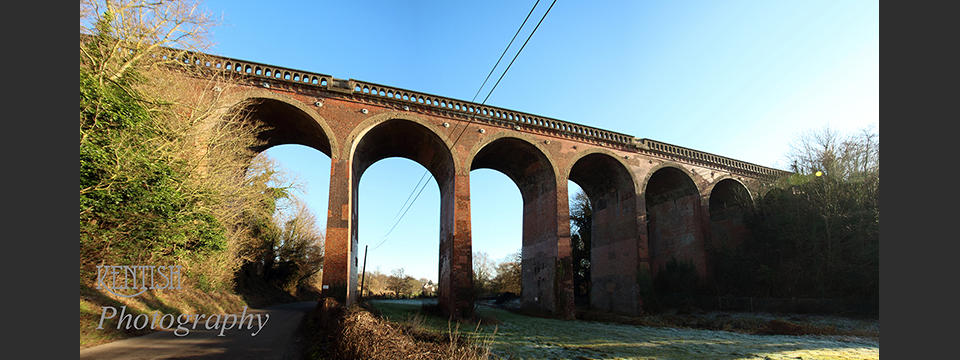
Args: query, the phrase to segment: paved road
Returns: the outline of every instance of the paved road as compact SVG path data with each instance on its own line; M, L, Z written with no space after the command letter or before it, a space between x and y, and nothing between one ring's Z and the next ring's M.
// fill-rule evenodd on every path
M300 360L299 345L296 341L298 328L305 314L316 308L316 301L280 305L264 309L248 310L248 314L262 315L262 319L266 320L266 314L271 315L255 337L250 334L258 330L258 325L248 330L245 324L243 329L234 328L223 332L224 336L219 336L220 330L206 330L202 319L196 329L191 329L186 336L176 336L172 330L163 331L80 350L80 359L140 360L161 359L269 359Z

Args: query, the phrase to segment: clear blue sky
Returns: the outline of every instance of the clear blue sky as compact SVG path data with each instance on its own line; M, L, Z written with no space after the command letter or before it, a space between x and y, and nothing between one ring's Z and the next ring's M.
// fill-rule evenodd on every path
M879 1L568 1L558 1L488 101L489 105L545 116L687 147L761 165L784 168L783 159L790 141L800 132L829 125L844 132L872 126L879 132ZM469 101L474 95L535 1L256 1L218 0L206 2L207 10L222 16L226 25L215 30L213 54L382 84ZM401 267L417 278L437 279L439 224L439 190L433 179L383 245L369 253L368 270L379 268L383 273ZM471 174L474 249L498 260L520 248L521 200L517 187L501 173L480 169ZM376 246L393 225L398 212L425 170L407 159L387 159L373 165L360 180L360 246ZM305 198L325 229L330 158L313 150L296 146L279 146L266 152L307 185ZM542 0L477 101L481 101L553 1Z

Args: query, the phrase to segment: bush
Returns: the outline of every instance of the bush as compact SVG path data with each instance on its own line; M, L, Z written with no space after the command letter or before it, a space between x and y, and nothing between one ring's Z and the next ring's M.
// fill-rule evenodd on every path
M779 180L761 191L754 210L743 218L750 234L739 247L721 250L713 254L715 261L716 288L721 295L791 298L825 298L879 301L879 134L867 130L854 134L841 134L827 128L801 135L792 146L791 160L794 173Z
M659 270L653 281L654 291L658 293L670 293L693 294L699 293L700 287L700 278L694 265L690 262L679 262L676 258L672 258L666 265Z
M320 359L439 359L485 359L489 357L488 349L474 345L454 331L444 334L423 330L419 325L424 321L416 318L409 320L406 325L391 323L379 318L361 303L345 308L331 298L325 298L318 304L318 308L308 315L308 334L311 340L308 351L311 358Z

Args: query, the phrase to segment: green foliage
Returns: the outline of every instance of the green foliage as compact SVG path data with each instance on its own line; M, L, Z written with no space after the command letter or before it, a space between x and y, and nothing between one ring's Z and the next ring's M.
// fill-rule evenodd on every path
M393 269L390 276L387 281L387 288L394 293L394 296L398 297L402 297L413 293L414 290L412 285L416 282L414 278L406 274L403 268Z
M211 212L203 207L204 194L185 187L190 172L185 163L174 158L163 146L170 142L170 135L156 120L154 113L165 109L147 101L132 85L141 80L133 71L115 81L99 83L88 69L80 68L80 238L81 262L110 261L124 263L178 255L183 251L218 251L226 248L224 229Z
M570 205L570 211L571 227L575 234L572 234L571 240L572 244L572 261L574 284L574 293L578 303L584 305L589 304L589 299L591 284L590 262L591 260L592 207L588 197L584 192L578 191L574 196L574 201Z
M879 146L878 135L865 131L859 134L845 136L826 129L806 135L795 147L794 169L800 171L782 179L757 200L755 211L744 218L751 235L736 249L721 249L715 256L717 285L723 295L789 297L879 299Z
M303 214L282 220L277 210L280 200L293 197L275 164L249 150L258 145L257 134L264 129L243 116L243 103L225 114L220 109L219 92L197 87L228 88L234 83L222 74L204 73L202 77L185 81L194 69L160 46L201 42L209 24L205 13L195 12L195 1L181 3L130 1L117 2L81 1L81 27L86 30L80 45L80 234L81 274L98 264L146 264L158 262L183 264L195 286L207 289L225 289L236 277L267 275L278 286L286 290L301 285L318 272L322 263L322 232L316 229L314 219Z
M503 259L495 265L495 272L496 274L491 282L491 286L494 293L506 293L521 294L522 274L521 262L522 262L521 252L517 251Z
M322 269L323 259L323 236L308 208L293 195L290 187L264 187L262 191L263 196L260 202L245 212L246 222L250 228L250 235L254 240L243 249L242 263L239 277L244 278L256 277L280 289L292 293L302 286L308 285L308 280ZM281 204L292 204L292 209L289 214L279 209Z

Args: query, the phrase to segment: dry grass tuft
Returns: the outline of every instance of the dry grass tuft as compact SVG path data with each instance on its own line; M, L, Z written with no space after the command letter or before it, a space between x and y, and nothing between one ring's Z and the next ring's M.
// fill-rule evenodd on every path
M314 342L310 351L311 358L340 359L348 360L357 359L385 360L390 359L460 359L464 360L485 359L489 358L489 350L484 346L477 346L461 335L457 328L452 327L446 334L425 330L422 317L411 317L401 323L392 323L379 318L364 306L355 305L345 309L333 299L324 299L315 311L309 315L308 325Z

